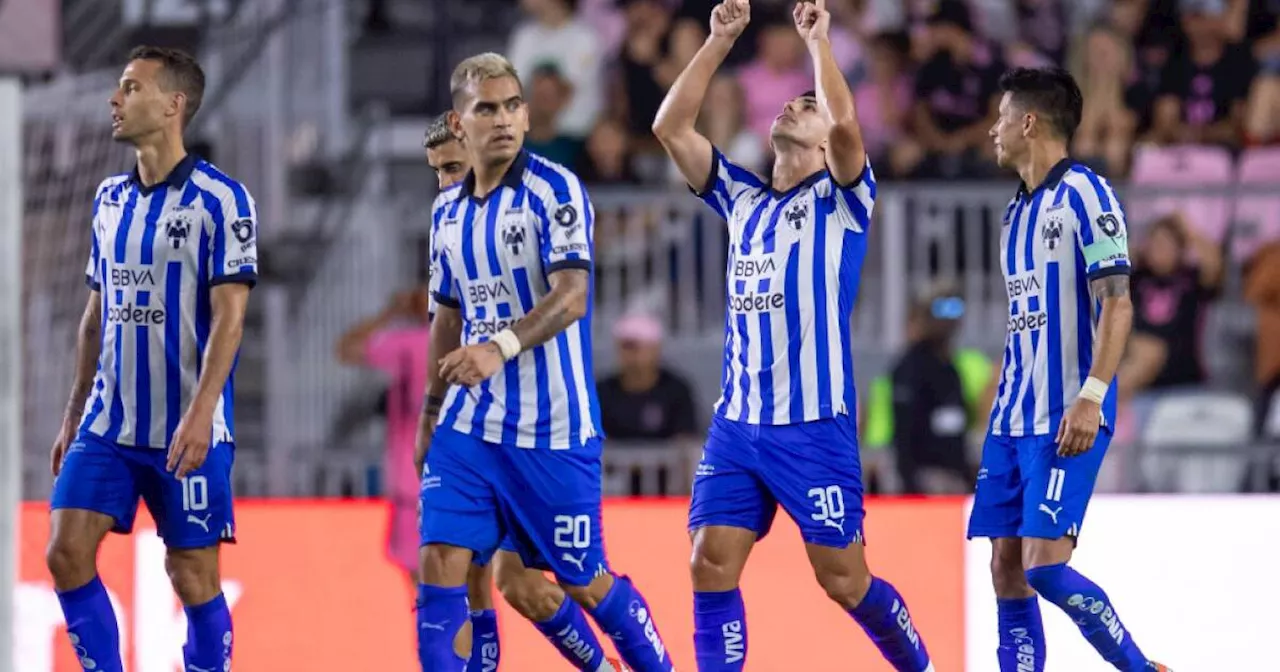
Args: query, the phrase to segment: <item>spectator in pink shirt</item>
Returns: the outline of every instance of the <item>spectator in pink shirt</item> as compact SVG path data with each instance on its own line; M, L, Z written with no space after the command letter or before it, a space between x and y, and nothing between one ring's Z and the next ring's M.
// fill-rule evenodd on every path
M388 556L412 576L418 567L419 539L417 528L417 510L419 495L419 478L413 467L413 454L427 369L427 345L429 338L428 295L424 287L397 293L382 311L354 326L339 340L338 357L345 364L373 368L386 375L388 383L387 404L387 437L384 467L386 497L392 507L388 537Z
M759 137L768 138L774 118L786 103L813 86L813 78L809 71L804 45L792 24L781 19L769 20L759 33L759 50L757 58L742 67L738 74L745 95L747 127Z

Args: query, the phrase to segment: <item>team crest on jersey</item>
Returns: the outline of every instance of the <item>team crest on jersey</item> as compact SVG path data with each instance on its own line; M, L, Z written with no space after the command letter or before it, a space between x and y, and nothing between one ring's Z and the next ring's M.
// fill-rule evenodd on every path
M787 224L791 226L793 230L800 231L809 216L809 208L807 203L793 203L784 214Z
M193 220L187 215L182 213L178 213L169 218L164 224L165 234L171 247L176 250L182 247L191 233L193 228Z
M1063 224L1061 219L1057 217L1049 217L1046 221L1042 233L1045 247L1050 251L1054 251L1058 245L1063 235Z
M518 220L505 225L503 232L503 243L506 245L513 255L518 256L525 242L526 238L525 228Z

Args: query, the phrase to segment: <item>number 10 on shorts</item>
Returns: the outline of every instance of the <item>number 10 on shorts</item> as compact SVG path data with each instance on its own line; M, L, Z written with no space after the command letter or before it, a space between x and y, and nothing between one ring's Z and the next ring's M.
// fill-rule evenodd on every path
M591 542L590 517L586 515L571 516L567 515L558 515L553 518L555 524L554 537L554 543L557 548L565 548L584 549L589 547Z
M817 513L811 514L811 518L816 521L839 521L845 517L845 506L842 489L838 484L825 487L816 487L809 490L806 496L813 498Z
M181 480L182 488L182 507L184 511L202 511L208 509L208 490L207 479L204 475L187 476Z

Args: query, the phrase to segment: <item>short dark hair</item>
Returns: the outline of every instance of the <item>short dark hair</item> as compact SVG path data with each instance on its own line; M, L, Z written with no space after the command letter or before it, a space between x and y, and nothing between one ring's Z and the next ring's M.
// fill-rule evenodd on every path
M162 68L160 82L162 88L168 91L178 91L184 94L187 100L183 122L184 126L190 123L201 106L205 87L205 75L199 63L188 53L179 49L144 45L135 48L129 53L128 60L148 60L161 62Z
M1079 87L1072 75L1064 69L1056 67L1038 68L1019 67L1008 71L1000 78L999 87L1001 91L1011 93L1011 101L1027 110L1033 110L1041 115L1062 139L1070 141L1081 121L1083 104L1083 98Z
M452 130L449 125L448 116L446 112L433 118L428 124L424 136L424 147L427 149L435 149L455 139Z

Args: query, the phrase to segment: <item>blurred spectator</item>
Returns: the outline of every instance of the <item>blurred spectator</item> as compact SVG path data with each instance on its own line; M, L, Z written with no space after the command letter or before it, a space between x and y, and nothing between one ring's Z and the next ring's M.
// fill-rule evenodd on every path
M809 70L803 42L792 23L779 16L767 17L758 37L758 57L739 71L739 80L745 94L747 127L760 137L768 139L773 121L784 104L805 91L813 88L813 78Z
M1216 144L1233 147L1241 145L1245 103L1255 66L1248 48L1227 43L1226 0L1180 0L1181 24L1187 40L1186 47L1171 59L1164 73L1155 109L1151 139L1160 143Z
M1135 133L1141 137L1150 131L1156 97L1160 89L1163 71L1174 51L1182 41L1181 30L1176 21L1176 0L1115 0L1111 5L1106 22L1118 31L1129 48L1132 65L1131 71L1125 74L1126 104L1135 116Z
M595 123L603 106L602 58L597 40L590 27L574 16L577 0L520 0L521 7L531 18L518 25L512 34L507 56L522 77L527 80L538 66L552 62L571 86L571 96L568 104L559 118L559 133L572 138L585 140Z
M971 426L984 418L974 402L989 385L992 368L985 356L971 351L956 352L953 341L964 313L964 300L950 293L934 292L920 298L911 309L908 326L908 347L892 369L893 442L902 492L912 494L961 494L971 491L976 471L968 456L966 436Z
M621 111L626 115L629 132L635 137L650 137L649 131L666 91L681 71L669 60L670 42L671 12L662 0L617 0L625 9L627 32L618 57L625 99Z
M1151 398L1137 398L1144 391L1160 392L1206 383L1206 376L1202 361L1202 327L1209 304L1217 295L1222 280L1223 256L1217 246L1190 227L1179 213L1154 221L1148 228L1131 281L1134 310L1133 332L1119 373L1119 396L1121 403L1133 399L1134 429L1141 432Z
M975 36L968 7L958 0L940 0L928 21L928 30L921 35L927 60L917 74L915 89L916 105L914 116L916 134L929 157L914 172L921 177L949 177L991 174L993 163L987 156L990 145L988 132L998 112L998 79L1004 67L995 48Z
M909 47L904 34L880 34L870 41L868 65L868 77L854 87L855 104L867 153L874 165L883 166L887 175L902 175L920 162L922 156L921 145L905 133L912 109L912 82L907 68Z
M698 130L727 156L732 156L737 164L762 175L766 170L766 143L764 139L745 126L745 111L741 86L738 80L728 74L718 74L711 82L697 122ZM674 162L668 162L668 177L671 184L684 184L685 180Z
M1133 110L1149 103L1139 99L1143 93L1125 85L1134 70L1132 50L1122 33L1107 25L1101 25L1092 29L1081 45L1082 55L1078 79L1084 98L1083 114L1073 144L1073 154L1082 160L1096 164L1100 171L1115 176L1126 174L1137 119Z
M396 293L379 313L357 324L341 336L337 348L337 357L343 364L373 368L388 377L386 452L384 466L386 496L392 506L388 540L390 557L411 575L416 574L419 542L416 529L419 476L415 471L413 460L421 398L426 382L429 331L428 318L429 299L425 287Z
M1257 412L1257 421L1260 429L1267 415L1272 397L1280 391L1280 240L1261 249L1253 259L1246 273L1244 293L1246 300L1256 309L1257 319L1256 360L1256 380L1260 390Z
M571 96L571 86L552 62L536 67L527 85L529 128L524 145L530 150L548 159L569 167L575 166L582 153L584 143L580 140L561 133L558 121Z
M1252 0L1249 4L1245 32L1259 71L1251 89L1246 111L1245 126L1246 141L1250 144L1274 143L1280 140L1280 0ZM1237 0L1239 5L1246 0Z
M627 442L646 443L666 442L675 439L696 439L697 430L692 389L684 379L661 365L662 324L654 317L645 313L630 313L614 324L613 335L616 344L619 372L598 381L597 386L603 430L610 439L609 450L627 450ZM638 493L640 489L640 474L633 472L631 492ZM660 475L660 490L667 493L668 475L664 469Z
M1019 39L1010 44L1007 49L1007 58L1011 66L1021 66L1032 67L1064 64L1067 50L1068 14L1065 0L1011 0L1016 14Z
M587 141L585 161L578 171L581 177L588 182L602 184L637 183L638 179L631 161L632 140L625 127L621 122L611 119L607 119L598 124Z

